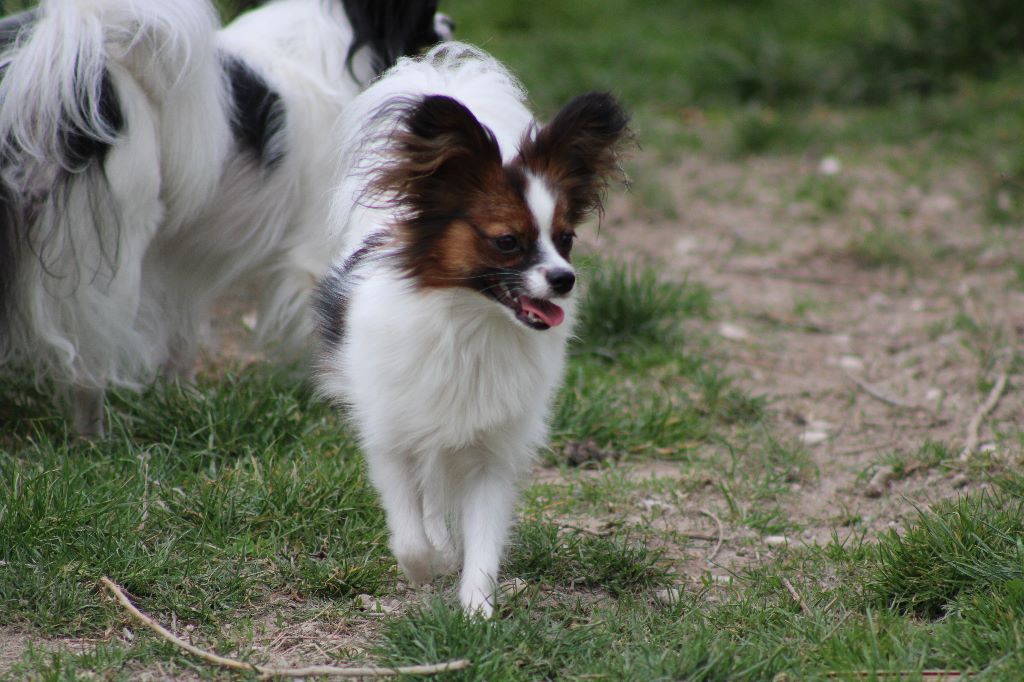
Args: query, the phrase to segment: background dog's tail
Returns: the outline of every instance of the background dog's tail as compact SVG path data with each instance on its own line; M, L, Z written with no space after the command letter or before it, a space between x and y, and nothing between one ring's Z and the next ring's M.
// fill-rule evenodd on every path
M43 0L37 9L24 14L19 29L6 32L9 41L0 59L0 141L6 158L11 152L54 163L69 171L81 170L91 146L114 143L120 124L116 98L111 89L108 63L115 60L139 80L147 95L159 102L166 98L198 62L203 62L213 48L209 36L218 24L211 2L196 0Z
M164 145L179 128L196 129L219 101L220 71L213 40L219 22L210 0L42 0L38 8L0 21L0 231L0 361L18 354L44 373L74 385L129 382L145 364L132 326L141 287L139 270L146 246L166 214L164 205L187 193L181 182L196 154L213 154L199 132L192 144ZM193 173L208 188L215 171Z

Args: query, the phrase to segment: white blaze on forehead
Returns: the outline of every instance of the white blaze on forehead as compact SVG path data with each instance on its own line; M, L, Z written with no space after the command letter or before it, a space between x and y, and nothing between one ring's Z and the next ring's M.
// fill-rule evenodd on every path
M556 202L554 195L543 180L532 174L527 173L527 183L525 196L528 207L534 215L542 240L546 238L550 242Z
M525 195L527 205L534 217L539 233L537 245L541 255L540 262L526 272L525 280L529 294L546 298L551 296L552 292L547 281L546 273L553 270L572 269L571 265L559 254L553 243L552 234L555 209L557 200L555 196L543 179L528 173Z
M562 268L571 269L570 265L558 252L553 243L553 226L554 216L557 199L544 180L527 173L526 202L534 217L539 231L538 246L543 256L541 265L548 268Z

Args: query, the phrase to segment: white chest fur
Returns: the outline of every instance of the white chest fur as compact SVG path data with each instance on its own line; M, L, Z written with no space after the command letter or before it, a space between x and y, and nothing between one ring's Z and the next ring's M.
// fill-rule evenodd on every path
M340 392L352 406L365 436L386 431L393 448L433 455L442 450L456 450L472 446L482 436L495 429L524 428L530 433L520 434L535 448L544 435L544 421L553 393L562 377L565 343L571 329L570 323L545 331L530 330L511 318L501 306L468 289L416 291L408 281L380 270L358 284L353 291L346 323L346 339L338 350Z

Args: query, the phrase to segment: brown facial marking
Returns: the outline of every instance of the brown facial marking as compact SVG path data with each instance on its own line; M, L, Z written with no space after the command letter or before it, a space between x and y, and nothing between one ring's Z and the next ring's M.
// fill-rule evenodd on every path
M546 126L524 139L517 160L504 167L495 136L463 105L450 97L432 96L399 104L404 122L391 138L392 163L377 170L369 191L397 209L398 256L405 271L422 287L466 286L486 293L497 282L514 285L521 271L534 264L537 254L538 227L524 197L527 173L545 180L557 196L552 235L557 251L568 260L574 226L587 214L600 209L602 190L616 169L617 146L626 133L626 116L610 95L594 93L574 99Z
M495 180L484 194L476 197L466 209L463 217L452 220L439 235L432 248L433 258L418 263L418 281L423 287L469 286L476 289L486 284L479 280L489 271L506 271L522 268L538 238L537 227L522 197L501 176L495 176ZM517 249L509 254L496 247L495 241L506 236L514 237Z

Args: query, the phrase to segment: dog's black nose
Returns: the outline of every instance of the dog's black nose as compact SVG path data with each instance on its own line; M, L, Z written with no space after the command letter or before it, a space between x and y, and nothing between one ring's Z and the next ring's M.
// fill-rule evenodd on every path
M553 291L559 295L564 295L569 293L572 289L576 279L573 271L565 269L560 269L548 273L546 277L549 284Z

